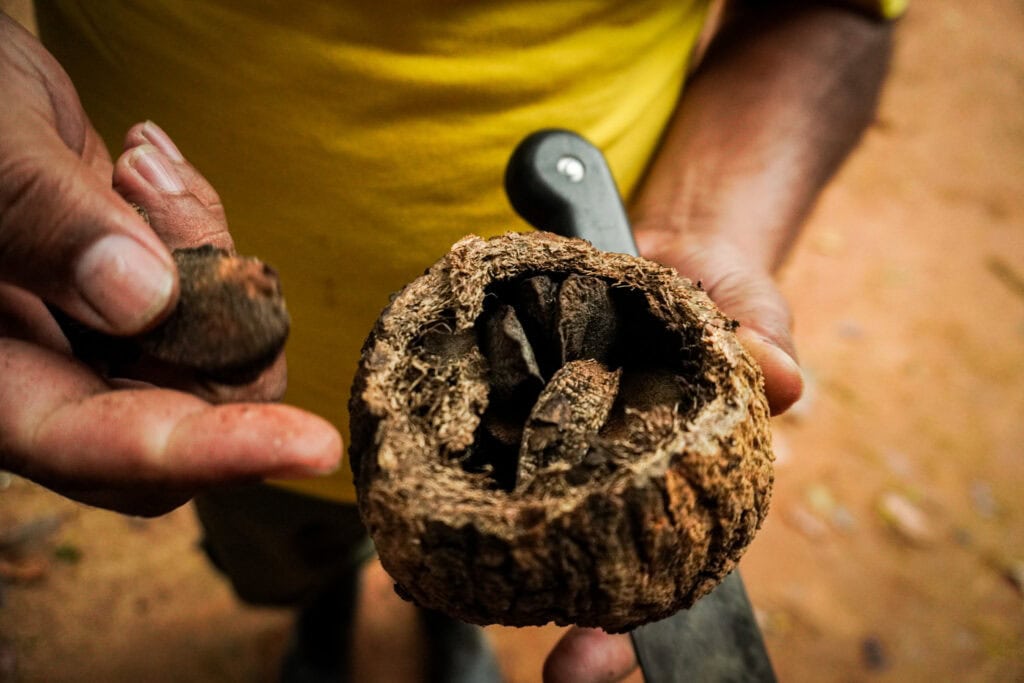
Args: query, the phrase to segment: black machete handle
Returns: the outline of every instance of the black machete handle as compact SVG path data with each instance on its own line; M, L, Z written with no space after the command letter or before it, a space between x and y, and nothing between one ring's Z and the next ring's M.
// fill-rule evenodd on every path
M559 129L546 129L531 134L516 147L505 170L505 190L515 211L535 228L566 236L585 239L602 251L638 255L627 216L613 178L601 151L576 133Z
M505 190L515 211L535 228L567 236L585 239L601 250L638 256L631 228L616 185L601 151L576 133L558 128L537 131L523 140L511 156L505 175ZM734 571L713 591L690 608L665 619L639 627L630 633L646 683L671 683L682 680L715 683L764 683L776 681L764 642L738 571Z

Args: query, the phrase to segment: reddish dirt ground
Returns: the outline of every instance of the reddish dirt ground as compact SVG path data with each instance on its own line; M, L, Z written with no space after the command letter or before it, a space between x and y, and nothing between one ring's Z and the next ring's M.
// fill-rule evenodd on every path
M782 278L798 319L797 336L808 378L808 397L776 422L777 488L767 524L741 565L782 681L1024 680L1024 363L1024 4L1017 0L968 3L935 0L917 3L900 25L894 67L876 124L824 197ZM0 681L269 681L289 627L287 614L239 606L196 549L197 528L189 508L149 522L77 506L17 478L0 475L0 540L34 522L37 542L24 547L22 557L0 556ZM359 638L365 652L387 649L398 666L406 614L377 568L370 568L364 605L373 605ZM553 628L489 630L510 682L538 681L543 656L561 633ZM20 677L9 674L16 658Z

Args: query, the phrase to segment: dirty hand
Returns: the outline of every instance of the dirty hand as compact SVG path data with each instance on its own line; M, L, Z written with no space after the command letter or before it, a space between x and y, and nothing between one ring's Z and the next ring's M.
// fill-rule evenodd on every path
M197 489L225 482L323 473L336 466L341 454L340 436L326 421L293 408L265 403L282 395L286 378L283 358L253 383L238 389L191 385L169 390L137 378L103 378L71 356L69 345L45 305L53 304L83 323L108 334L134 334L155 325L174 305L178 292L177 275L168 249L208 243L232 247L220 201L211 186L186 162L166 134L152 123L135 125L127 134L124 152L114 164L84 112L67 74L34 38L0 12L0 130L0 367L0 466L83 502L135 514L159 514L186 502ZM146 209L152 225L141 220L129 201Z

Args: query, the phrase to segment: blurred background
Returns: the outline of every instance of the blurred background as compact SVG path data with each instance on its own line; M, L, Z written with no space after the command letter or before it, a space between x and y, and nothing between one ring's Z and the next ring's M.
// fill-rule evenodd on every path
M806 398L775 424L776 489L768 521L741 566L782 681L1024 680L1024 285L1024 4L1019 0L918 0L899 25L893 69L876 122L822 200L781 279L797 316L797 338L809 385ZM126 518L71 503L15 477L0 472L0 681L270 681L288 634L288 614L241 607L199 553L195 521L188 507L154 521ZM553 628L489 629L511 682L538 681L543 657L561 631ZM360 634L364 647L398 652L396 631ZM391 587L376 567L370 567L367 600ZM376 627L400 628L402 618L366 612ZM26 3L13 3L22 19Z

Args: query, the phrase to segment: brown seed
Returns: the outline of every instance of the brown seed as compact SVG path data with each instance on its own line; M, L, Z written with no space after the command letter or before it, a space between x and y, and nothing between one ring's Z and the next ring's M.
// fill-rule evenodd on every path
M531 345L514 309L510 305L501 304L483 323L483 350L490 367L490 380L492 392L496 399L502 401L509 401L525 395L535 396L544 383Z
M608 371L599 362L591 360L570 361L560 368L542 392L530 414L523 431L519 462L519 472L516 488L528 487L538 470L561 462L568 468L582 461L588 450L591 442L607 419L617 393L620 370Z
M179 271L181 293L177 307L163 323L138 339L144 352L163 362L195 369L213 379L231 383L252 378L272 363L283 347L290 325L276 272L257 259L235 256L210 247L174 251L174 257Z
M257 259L235 256L209 245L173 251L180 278L178 303L169 316L154 328L138 336L126 338L111 337L86 328L59 311L53 311L77 355L111 375L130 374L132 367L153 362L199 374L201 378L227 384L242 384L252 380L273 363L282 350L288 334L290 322L275 271Z
M607 363L615 337L617 325L614 308L605 282L598 278L582 276L573 274L566 278L559 289L556 316L562 363L588 358Z
M546 377L550 377L561 363L559 348L556 331L556 317L559 285L547 276L539 275L522 280L515 289L513 303L527 336L532 342L537 360L542 373Z

